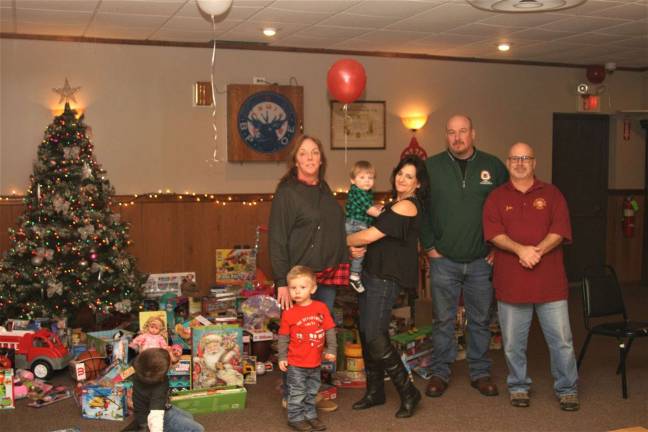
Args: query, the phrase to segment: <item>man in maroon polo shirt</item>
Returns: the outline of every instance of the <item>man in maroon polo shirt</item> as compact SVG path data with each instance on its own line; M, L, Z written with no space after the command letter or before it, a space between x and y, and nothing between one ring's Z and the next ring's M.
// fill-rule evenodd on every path
M578 377L567 305L568 285L563 262L562 242L571 242L571 230L567 205L563 196L557 187L534 178L536 163L533 149L526 143L516 143L511 147L506 164L510 175L510 181L491 192L484 205L483 216L484 238L496 246L493 278L503 338L505 355L509 371L507 382L511 404L516 407L528 407L530 403L529 394L531 380L528 376L526 352L529 328L535 309L550 352L551 370L554 380L554 391L560 402L560 409L567 411L578 411L577 383Z

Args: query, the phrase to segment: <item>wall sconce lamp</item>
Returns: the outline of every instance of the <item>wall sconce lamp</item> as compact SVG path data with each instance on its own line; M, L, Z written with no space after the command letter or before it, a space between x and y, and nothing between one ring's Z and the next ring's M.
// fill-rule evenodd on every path
M401 118L402 123L406 128L411 130L414 134L418 130L422 128L426 123L428 118L427 116L414 116L410 117L405 117Z
M419 157L424 160L428 157L425 151L419 144L417 140L415 135L417 130L421 129L427 122L428 116L423 115L421 116L402 117L401 120L404 126L412 131L412 137L409 144L403 151L401 154L401 159L409 155L415 155Z

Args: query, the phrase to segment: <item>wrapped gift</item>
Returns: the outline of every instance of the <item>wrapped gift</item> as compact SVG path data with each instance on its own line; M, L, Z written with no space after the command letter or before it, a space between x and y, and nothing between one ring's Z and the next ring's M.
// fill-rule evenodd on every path
M0 410L7 409L15 409L15 399L14 394L13 379L14 373L13 369L5 369L0 371Z

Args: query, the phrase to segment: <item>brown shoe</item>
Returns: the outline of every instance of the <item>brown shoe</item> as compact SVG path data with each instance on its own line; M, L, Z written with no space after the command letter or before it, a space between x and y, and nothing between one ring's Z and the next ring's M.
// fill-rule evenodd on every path
M325 424L318 419L320 418L314 418L306 421L310 424L312 432L313 431L323 431L327 428Z
M300 421L294 422L288 422L288 424L292 429L297 431L300 432L310 432L313 430L311 425L308 421L304 420Z
M471 381L471 386L477 389L482 395L487 396L497 396L499 393L496 385L492 381L490 377L481 377L474 381Z
M429 380L425 392L426 396L431 397L439 397L443 395L448 386L448 383L444 381L439 377L433 375Z
M526 392L512 392L514 393L510 393L510 401L512 406L525 408L530 406L530 401L529 394Z
M316 408L321 411L324 412L332 412L337 410L338 409L338 405L334 402L332 400L322 399L317 401L316 402Z

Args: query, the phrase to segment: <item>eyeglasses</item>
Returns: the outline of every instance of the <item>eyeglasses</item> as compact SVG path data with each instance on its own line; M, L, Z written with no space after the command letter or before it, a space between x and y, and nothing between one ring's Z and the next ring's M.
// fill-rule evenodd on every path
M513 163L529 163L536 158L533 157L524 155L526 156L511 156L507 159Z

